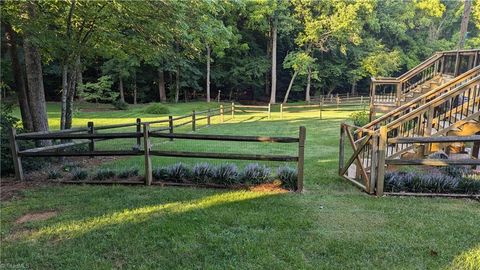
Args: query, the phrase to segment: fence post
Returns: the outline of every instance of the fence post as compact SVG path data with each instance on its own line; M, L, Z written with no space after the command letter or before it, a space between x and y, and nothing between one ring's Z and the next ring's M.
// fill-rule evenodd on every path
M343 169L344 165L344 148L345 132L345 128L344 123L341 123L340 128L340 132L339 151L339 169L338 173L340 174Z
M18 155L19 149L16 139L16 130L13 126L10 130L9 135L11 149L13 162L15 173L16 179L19 181L24 181L24 178L23 169L20 156Z
M337 109L338 109L340 101L339 95L337 93L336 96L336 103Z
M87 125L89 130L88 131L89 134L94 134L95 130L94 126L94 122L91 121L87 123ZM95 144L94 139L90 139L89 147L89 151L92 152L96 151L95 150ZM90 156L90 158L94 158L94 156Z
M170 115L169 118L169 133L172 134L173 134L174 130L173 120L173 116ZM170 141L173 141L173 138L170 138Z
M235 105L233 101L231 104L231 113L232 119L234 119Z
M360 96L360 101L362 105L363 103L363 96Z
M321 121L322 119L322 115L323 103L323 99L324 98L320 99L319 110L319 115Z
M141 120L142 119L138 118L136 120L136 130L137 134L140 133L141 133ZM137 146L138 150L140 150L141 144L141 137L137 137Z
M207 111L207 126L210 126L211 122L211 112L209 108Z
M194 131L195 133L196 129L196 119L195 110L193 110L192 113L192 131Z
M145 185L151 185L152 181L152 165L150 153L150 148L151 150L149 135L150 128L149 123L144 123L143 129L144 147L145 167Z
M387 127L385 126L381 126L380 129L379 137L378 156L378 169L376 185L376 195L379 196L383 196L384 192L384 186L385 164L385 154L387 143Z
M222 105L220 105L220 120L222 124L224 121L224 106Z
M298 154L297 175L297 187L296 191L298 192L302 192L304 183L303 184L304 176L304 150L306 134L306 129L304 126L300 126L299 129L299 137Z
M220 103L221 97L221 90L218 90L217 101L219 103Z
M268 107L268 119L271 119L271 105L269 102Z
M283 103L280 104L280 109L281 119L283 119Z

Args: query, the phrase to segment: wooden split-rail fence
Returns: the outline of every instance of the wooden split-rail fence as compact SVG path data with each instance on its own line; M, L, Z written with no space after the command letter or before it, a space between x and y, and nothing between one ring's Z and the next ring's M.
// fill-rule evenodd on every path
M25 179L22 167L22 158L28 157L32 158L39 157L87 157L110 156L144 156L145 173L143 182L118 181L117 184L139 184L152 185L152 156L188 158L197 158L239 160L297 162L297 191L303 191L304 163L304 151L306 135L306 127L300 127L298 137L241 136L185 133L174 133L175 128L189 124L192 126L192 131L196 130L198 120L206 119L209 126L212 116L220 116L220 122L224 122L224 114L231 112L226 110L221 105L219 109L195 112L191 114L177 117L170 116L166 119L156 121L142 122L139 117L135 123L101 126L96 127L93 122L89 122L87 128L79 128L47 132L38 132L17 134L15 127L10 130L10 140L16 179L21 181ZM298 145L298 155L266 155L235 153L166 151L152 149L152 138L163 138L171 140L184 140L240 142L277 143L294 143ZM99 150L96 146L97 142L118 139L133 139L137 142L131 150ZM26 141L45 142L55 140L60 141L60 144L56 144L20 150L19 141ZM100 130L108 130L128 127L136 127L134 132L119 132L99 133ZM71 148L74 146L88 144L88 150L79 151ZM78 183L104 184L113 183L105 181L78 181ZM154 128L155 124L168 123L167 127ZM65 181L72 183L73 181Z

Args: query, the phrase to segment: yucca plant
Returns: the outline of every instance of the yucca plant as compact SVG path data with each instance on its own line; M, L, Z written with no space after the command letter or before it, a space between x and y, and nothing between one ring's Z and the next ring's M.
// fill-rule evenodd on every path
M79 168L79 165L76 163L70 162L63 164L62 170L66 172L70 172L74 170L75 169Z
M222 164L215 168L213 178L212 178L215 183L220 184L228 185L231 184L237 184L239 179L239 175L237 166L234 164L228 163L224 163L226 164Z
M480 179L478 175L472 176L469 175L467 176L459 179L457 187L456 192L468 194L480 194Z
M131 167L133 168L127 168L122 170L118 173L118 177L124 179L132 177L138 176L139 173L139 169L135 167Z
M62 177L62 175L58 170L54 169L52 170L50 170L47 174L47 178L50 179L57 179Z
M276 178L280 180L282 184L282 187L287 188L285 189L295 190L297 185L297 171L295 168L287 166L282 166L277 169L276 174Z
M88 172L84 170L77 168L71 171L72 179L75 180L85 180L88 176Z
M212 182L212 180L214 176L215 169L211 164L205 163L197 163L192 169L192 181L196 183L205 183Z
M168 171L167 167L165 167L161 166L163 167L157 167L153 169L152 174L152 175L155 180L166 180L166 179L168 176Z
M115 177L116 173L112 169L104 168L100 168L96 173L94 177L95 180L103 180L110 179L114 177Z
M177 182L181 183L184 182L188 182L191 178L191 172L189 168L184 164L180 162L167 167L167 172L166 170L167 175L165 180L173 182Z
M259 184L266 183L271 181L271 170L267 167L265 165L261 165L257 163L252 163L245 166L245 167L240 174L239 179L241 183L250 184Z
M449 166L444 167L440 170L444 173L450 176L455 177L462 177L469 174L471 170L469 168L462 166L449 165Z

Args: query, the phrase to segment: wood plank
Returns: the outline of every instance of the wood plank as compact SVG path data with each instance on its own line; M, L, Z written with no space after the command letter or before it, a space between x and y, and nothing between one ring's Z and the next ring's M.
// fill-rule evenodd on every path
M357 154L356 160L357 164L357 166L360 170L363 178L365 179L365 185L368 189L370 184L368 174L367 174L362 162ZM356 151L357 149L354 139L352 135L349 131L350 130L346 129L346 133L348 137L353 150ZM346 167L346 168L348 172L348 167ZM368 138L367 141L368 143Z
M150 126L149 123L145 123L143 127L144 141L143 140L144 146L144 156L145 160L144 164L145 172L144 178L145 176L145 182L146 186L151 185L153 179L152 170L152 163L150 151L151 149L151 143L149 137L150 130Z
M299 142L299 138L291 137L274 137L252 136L246 136L224 135L198 134L180 133L169 134L162 133L155 133L149 135L152 137L170 138L179 139L204 140L227 141L252 142L290 143Z
M394 138L388 139L388 143L404 144L415 143L434 143L457 142L473 142L480 141L480 135L474 135L470 136L449 136L427 137L404 137Z
M15 172L15 176L16 180L20 181L24 181L23 167L22 166L21 157L19 154L19 149L18 144L16 140L16 130L13 126L9 131L10 151L11 149L13 163Z
M135 138L143 136L143 133L129 132L122 133L106 133L84 134L51 134L31 135L19 137L17 136L17 140L37 140L60 139L106 139L129 138Z
M389 165L416 165L437 166L460 165L480 165L480 160L478 159L461 159L457 160L449 159L388 159L384 162Z
M275 161L298 161L298 156L278 155L259 155L247 154L225 153L198 152L167 151L155 151L153 150L149 153L154 156L180 157L193 158L206 158L217 159L250 160Z
M117 150L115 151L97 151L69 152L27 152L21 151L17 154L22 157L59 157L63 156L67 157L82 156L136 156L143 155L143 151L121 150Z
M345 165L345 166L341 172L340 175L344 175L348 168L358 157L358 155L363 149L367 143L368 141L372 136L370 133L369 135L365 136L365 138L364 140L358 148L354 152L351 157Z

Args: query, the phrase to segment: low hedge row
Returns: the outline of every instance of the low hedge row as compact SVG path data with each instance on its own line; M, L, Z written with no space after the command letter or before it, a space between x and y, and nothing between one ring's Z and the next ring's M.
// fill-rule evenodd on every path
M243 185L255 185L274 182L275 180L279 180L284 188L292 190L296 189L297 176L297 172L295 168L285 166L279 167L274 171L269 167L255 163L248 164L243 169L239 169L235 164L227 163L217 165L213 165L208 163L198 163L191 167L183 163L177 163L169 166L156 167L153 171L153 175L154 181L159 181L181 183L204 184L215 184L228 186ZM117 172L111 169L101 168L91 175L85 170L73 165L67 165L62 169L66 172L70 172L72 180L85 180L90 177L93 180L107 180L116 177L125 179L138 176L139 172L139 168L127 168ZM48 173L48 179L57 179L63 177L59 171L53 170Z
M445 168L441 172L426 174L422 174L414 172L389 172L385 174L385 191L390 192L406 192L429 193L450 193L473 194L480 194L480 177L469 173L469 170L459 167L450 166Z

